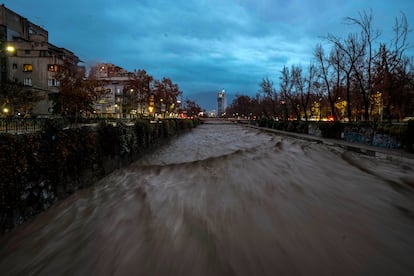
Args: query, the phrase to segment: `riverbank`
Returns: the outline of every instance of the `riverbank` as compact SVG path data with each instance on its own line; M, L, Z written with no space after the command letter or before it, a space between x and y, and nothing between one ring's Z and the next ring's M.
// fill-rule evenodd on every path
M6 134L0 135L0 172L2 176L0 180L0 234L1 234L26 221L47 209L53 204L80 189L89 187L113 171L129 164L161 145L176 135L193 128L198 124L197 120L186 120L173 119L154 122L147 120L137 120L130 124L119 122L114 124L102 122L95 126L86 126L75 128L62 128L57 121L51 120L47 121L42 131L18 135Z
M300 133L278 130L270 128L262 127L250 124L245 124L245 126L280 135L296 138L330 146L337 146L344 149L355 152L371 156L382 158L389 160L394 160L403 158L414 159L414 153L409 152L403 149L387 148L367 145L362 143L350 142L342 140L337 139L325 138L309 134Z

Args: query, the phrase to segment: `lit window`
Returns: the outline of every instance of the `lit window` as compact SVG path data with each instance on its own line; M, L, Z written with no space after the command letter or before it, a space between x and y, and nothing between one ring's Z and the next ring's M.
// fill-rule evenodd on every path
M32 79L30 78L24 78L23 83L24 85L28 86L32 86Z
M23 67L23 72L32 72L33 68L32 64L24 64Z
M57 72L57 65L53 64L49 64L48 67L48 71L51 72Z

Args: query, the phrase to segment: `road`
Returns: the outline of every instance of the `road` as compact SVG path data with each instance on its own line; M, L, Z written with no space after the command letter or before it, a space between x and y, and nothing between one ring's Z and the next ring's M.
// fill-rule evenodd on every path
M79 191L29 222L0 238L0 275L414 275L414 161L407 159L390 161L348 152L343 149L280 136L233 124L206 123L172 141L152 154L125 168L114 172L91 188Z

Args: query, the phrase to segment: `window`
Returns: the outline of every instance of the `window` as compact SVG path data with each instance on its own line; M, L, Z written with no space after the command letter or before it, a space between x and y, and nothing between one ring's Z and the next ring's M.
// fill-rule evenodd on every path
M41 58L42 57L50 57L51 55L49 51L44 50L40 50L39 54Z
M54 79L48 79L48 86L50 87L59 86L60 84L60 82L58 80Z
M32 72L33 68L32 64L24 64L23 67L23 72Z
M16 63L13 63L12 67L13 69L17 69L17 67L18 67Z
M25 50L25 54L27 55L31 53L31 50Z
M48 71L51 72L57 72L57 65L53 64L48 64Z
M32 86L32 79L30 78L24 78L23 83L24 85L28 86Z

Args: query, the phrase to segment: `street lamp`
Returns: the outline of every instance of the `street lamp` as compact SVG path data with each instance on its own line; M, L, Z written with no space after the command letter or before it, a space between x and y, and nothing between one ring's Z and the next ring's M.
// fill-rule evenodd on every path
M14 53L15 51L15 47L10 45L6 46L6 52L10 53Z
M9 109L6 107L4 108L3 109L3 113L5 113L7 115L9 113Z

